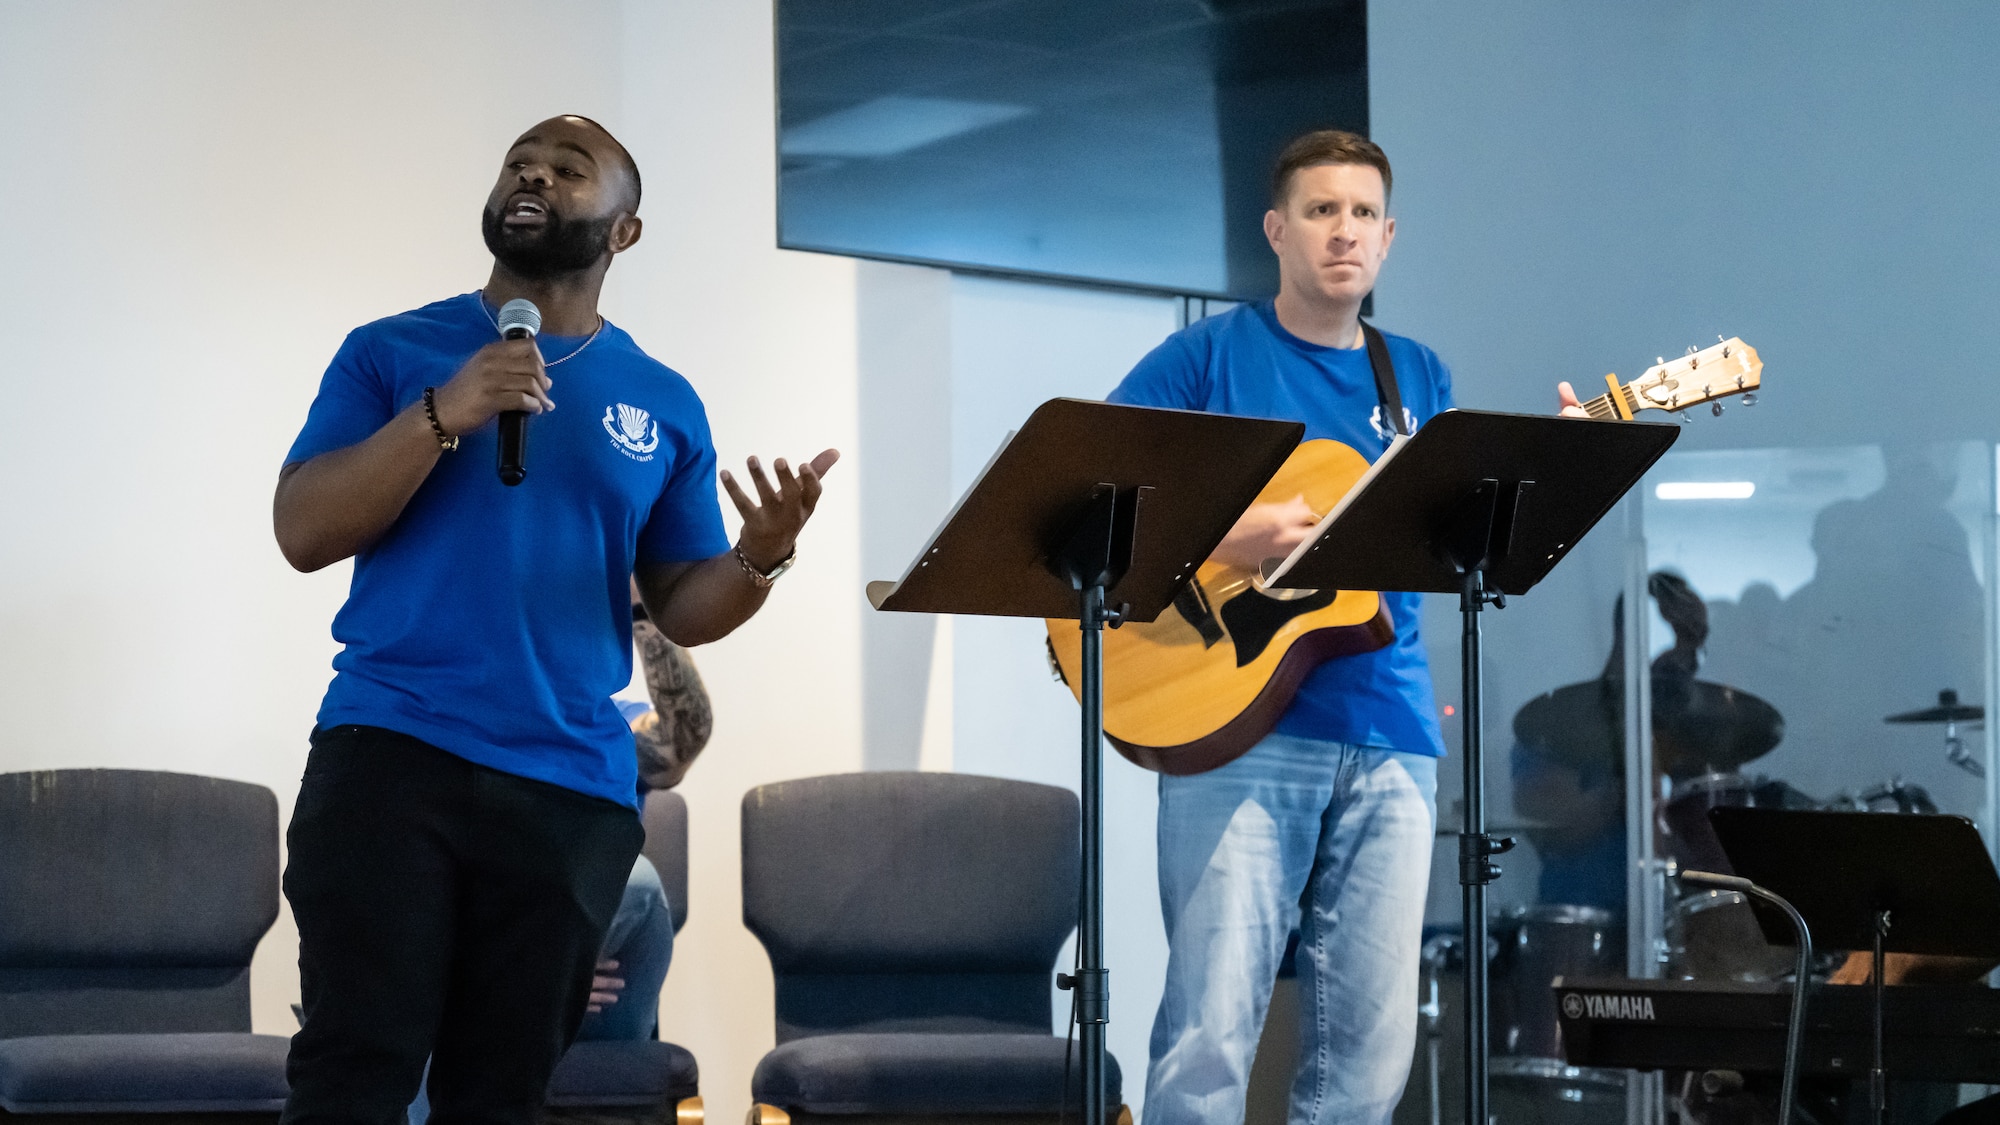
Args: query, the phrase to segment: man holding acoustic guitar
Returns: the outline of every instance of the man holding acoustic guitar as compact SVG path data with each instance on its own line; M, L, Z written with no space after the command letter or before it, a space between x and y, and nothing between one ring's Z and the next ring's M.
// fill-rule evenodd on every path
M1153 1027L1145 1106L1149 1125L1242 1121L1249 1074L1287 937L1296 925L1302 1053L1291 1096L1291 1125L1387 1122L1402 1093L1414 1045L1419 947L1434 830L1436 765L1443 752L1437 707L1418 631L1419 595L1383 594L1317 631L1334 639L1315 650L1299 627L1311 614L1268 595L1252 597L1263 608L1232 623L1225 588L1249 590L1263 561L1286 556L1305 539L1327 507L1305 485L1267 490L1230 531L1163 627L1187 631L1181 651L1232 650L1236 669L1269 664L1250 711L1282 712L1230 746L1227 727L1199 740L1175 734L1144 740L1190 752L1180 758L1113 738L1133 760L1161 771L1158 823L1160 893L1170 951L1164 995ZM1296 420L1308 427L1301 456L1319 449L1341 492L1391 441L1453 405L1450 373L1432 350L1405 337L1379 333L1358 318L1396 234L1388 212L1391 166L1379 146L1355 134L1325 130L1299 137L1279 156L1264 229L1281 269L1276 300L1246 304L1180 330L1143 359L1109 397L1114 402ZM1163 713L1191 694L1186 683L1148 684ZM1565 384L1564 413L1582 413ZM1324 600L1310 612L1336 614Z

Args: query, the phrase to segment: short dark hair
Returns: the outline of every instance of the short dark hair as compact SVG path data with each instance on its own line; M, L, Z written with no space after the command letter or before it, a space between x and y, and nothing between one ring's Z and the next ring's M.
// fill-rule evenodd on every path
M619 158L631 180L634 192L632 203L631 212L636 214L642 195L642 186L640 174L635 161L623 144L600 123L582 115L570 114L565 115L592 126L605 136L615 147Z
M1287 203L1291 181L1297 172L1312 166L1347 164L1372 166L1381 173L1385 190L1385 203L1392 185L1392 174L1389 161L1382 149L1366 137L1350 132L1330 129L1309 132L1291 141L1279 155L1272 173L1272 209L1282 211Z

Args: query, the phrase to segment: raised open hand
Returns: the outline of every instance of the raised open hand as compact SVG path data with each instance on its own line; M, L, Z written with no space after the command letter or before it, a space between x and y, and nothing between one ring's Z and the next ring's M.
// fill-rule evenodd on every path
M767 572L792 554L798 535L810 517L822 492L821 477L839 458L838 450L828 449L795 470L782 457L773 463L774 484L765 474L757 456L747 458L747 470L758 497L753 501L727 469L720 473L721 482L744 520L738 546L752 565Z

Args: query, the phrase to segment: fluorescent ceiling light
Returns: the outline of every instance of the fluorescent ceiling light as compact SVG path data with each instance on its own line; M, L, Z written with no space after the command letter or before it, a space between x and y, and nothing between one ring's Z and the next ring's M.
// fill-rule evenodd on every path
M888 96L868 101L785 130L780 139L780 150L786 156L881 157L898 155L938 141L1027 115L1030 108L1007 104L924 97Z
M1707 482L1663 482L1656 485L1655 496L1661 500L1738 500L1751 498L1755 491L1755 483L1746 481L1711 481Z

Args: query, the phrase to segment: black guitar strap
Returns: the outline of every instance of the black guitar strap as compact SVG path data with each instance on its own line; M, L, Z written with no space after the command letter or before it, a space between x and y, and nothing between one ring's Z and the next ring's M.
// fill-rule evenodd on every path
M1405 436L1409 435L1392 361L1382 334L1370 324L1362 322L1361 327L1384 413L1390 420L1394 433Z

